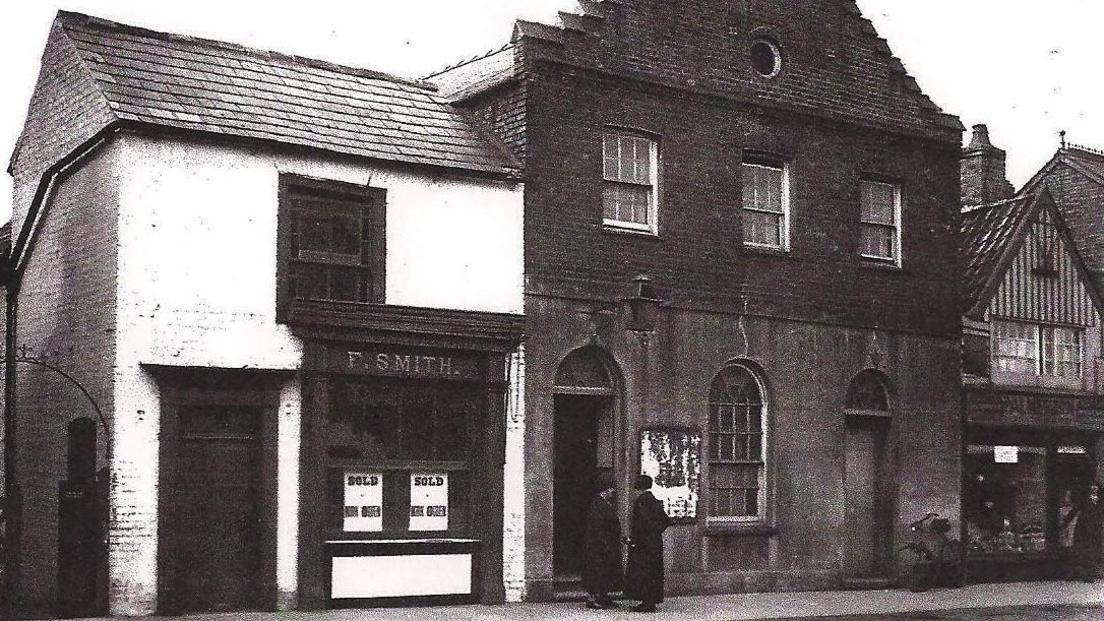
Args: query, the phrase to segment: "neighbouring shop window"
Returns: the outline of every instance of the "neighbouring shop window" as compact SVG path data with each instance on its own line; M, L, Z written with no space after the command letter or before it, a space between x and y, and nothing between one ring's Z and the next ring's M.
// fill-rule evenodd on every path
M667 513L671 518L693 520L697 515L697 505L699 492L701 435L699 431L684 429L649 429L641 432L640 461L641 473L652 477L654 482L653 493L663 504Z
M993 444L995 445L969 445L967 455L967 483L964 495L964 508L967 522L968 550L971 554L1025 553L1045 551L1048 497L1047 478L1048 459L1046 448L1039 446Z
M1071 327L1051 326L995 319L992 323L992 352L994 369L1011 373L1066 378L1080 378L1082 370L1083 346L1083 330Z
M709 401L709 516L713 518L746 519L757 519L763 516L765 508L766 426L766 409L761 384L751 370L735 363L726 367L716 376L712 384Z
M465 532L469 524L469 472L477 451L480 414L485 396L478 386L443 382L412 382L396 378L350 379L331 380L324 434L332 507L330 524L333 530L348 533L372 533Z
M898 263L900 262L900 222L901 218L900 199L900 189L897 185L863 180L860 184L861 230L860 254L863 258Z
M366 303L384 301L385 190L335 182L326 182L282 174L281 183L279 221L280 251L280 290L282 301L299 300Z
M789 196L787 167L781 162L756 161L745 161L742 165L742 181L743 185L742 200L743 241L748 245L784 250L788 248L788 226Z
M655 233L657 216L657 165L658 159L656 142L645 137L616 133L607 133L603 138L603 223L608 226L633 229Z

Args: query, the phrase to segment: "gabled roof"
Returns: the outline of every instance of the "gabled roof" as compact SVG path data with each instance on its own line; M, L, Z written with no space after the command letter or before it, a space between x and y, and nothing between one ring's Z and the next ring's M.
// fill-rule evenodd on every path
M1000 268L1007 265L1006 259L1014 255L1028 228L1029 216L1038 202L1033 194L964 209L962 214L960 247L963 267L962 277L966 314L973 315L979 307L985 308L993 288L1003 272Z
M1069 166L1104 186L1104 151L1079 145L1066 144L1056 152L1054 156L1030 179L1020 191L1021 194L1033 192L1044 179L1058 166L1064 164Z
M1067 250L1073 255L1075 266L1095 301L1098 296L1093 281L1065 227L1064 221L1049 191L1045 187L1039 191L984 205L967 207L962 210L960 246L963 267L962 280L966 316L980 319L1010 266L1030 233L1031 224L1040 211L1048 209L1058 225L1059 233L1065 241Z
M519 166L505 148L467 122L460 112L450 107L428 83L406 80L376 72L210 40L152 31L75 13L59 12L56 22L76 50L118 120L171 128L257 139L382 160L493 173L511 173Z

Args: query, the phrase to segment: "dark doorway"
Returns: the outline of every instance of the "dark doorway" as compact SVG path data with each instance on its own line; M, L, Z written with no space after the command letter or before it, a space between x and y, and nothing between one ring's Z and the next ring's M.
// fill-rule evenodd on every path
M887 573L890 544L890 514L887 489L889 481L885 456L890 420L886 418L871 416L848 416L846 425L845 498L845 524L848 546L845 566L848 576L856 578L871 578L882 577Z
M169 511L163 514L163 525L169 529L164 540L166 590L170 595L169 605L173 611L187 612L234 611L256 609L260 606L262 585L261 543L265 538L260 513L261 446L260 431L263 410L259 408L202 405L179 407L176 420L178 427L172 454L166 462L163 483L170 486L167 497Z
M612 470L612 453L609 409L611 399L607 397L572 395L555 396L553 520L553 568L556 576L574 578L581 574L583 558L583 539L589 505L595 493L600 470Z

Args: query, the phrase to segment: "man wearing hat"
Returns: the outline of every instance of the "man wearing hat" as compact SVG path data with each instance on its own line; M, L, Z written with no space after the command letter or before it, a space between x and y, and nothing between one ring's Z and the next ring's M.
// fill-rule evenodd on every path
M607 609L617 607L609 595L611 591L619 590L622 578L621 557L621 525L618 517L612 476L607 471L599 475L598 490L589 508L584 536L584 553L583 584L587 592L586 608Z
M662 533L669 526L671 521L662 504L652 493L653 479L646 475L640 475L635 486L640 492L633 505L629 554L626 580L627 584L626 595L642 602L632 609L638 612L655 612L657 603L663 602L664 570Z

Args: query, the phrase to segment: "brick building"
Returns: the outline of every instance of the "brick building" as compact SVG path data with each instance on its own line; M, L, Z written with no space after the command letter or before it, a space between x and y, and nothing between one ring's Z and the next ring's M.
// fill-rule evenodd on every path
M666 532L667 584L673 593L716 593L886 584L892 572L891 551L911 521L931 510L958 521L960 475L960 329L957 246L961 124L930 102L851 0L737 3L718 0L587 0L555 25L518 21L509 45L430 76L446 96L509 143L525 169L525 311L527 319L524 444L526 502L523 522L506 537L524 538L526 596L539 601L577 589L583 517L599 471L614 473L625 518L637 472L656 474L657 492L679 523Z
M964 530L970 579L999 581L1066 577L1071 529L1062 528L1062 518L1085 495L1089 483L1104 474L1104 382L1101 373L1101 299L1098 273L1094 279L1089 257L1099 254L1100 205L1087 191L1092 184L1073 180L1082 166L1063 164L1070 149L1065 149L1015 196L1005 178L1004 152L992 146L984 126L975 126L973 138L962 157L964 295L966 299L964 319ZM1098 154L1078 151L1071 158L1104 161ZM1088 214L1098 214L1090 224Z
M41 73L9 171L14 177L12 274L7 337L9 496L16 501L11 531L19 562L7 569L24 613L143 615L162 612L359 605L389 598L431 596L498 603L504 599L502 535L505 422L519 407L520 340L522 332L522 189L515 160L505 147L471 126L422 82L224 43L160 33L63 11L54 22L43 57ZM36 358L54 368L16 363L16 358Z

